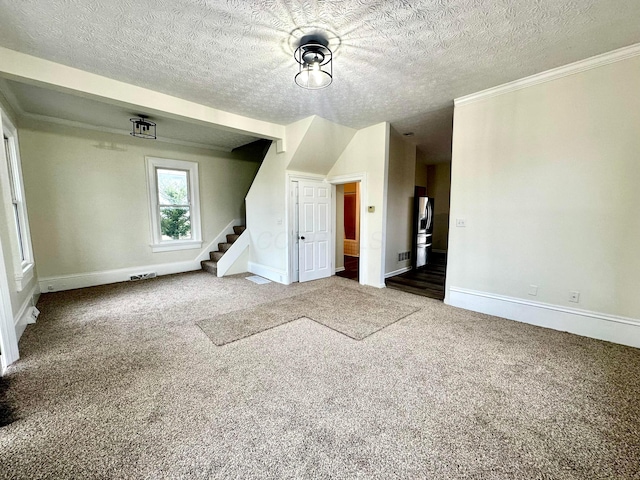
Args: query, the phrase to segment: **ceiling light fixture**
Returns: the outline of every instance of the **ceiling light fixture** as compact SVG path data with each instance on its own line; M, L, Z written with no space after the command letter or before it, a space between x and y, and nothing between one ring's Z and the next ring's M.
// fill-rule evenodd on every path
M132 131L130 134L135 137L149 139L156 139L156 123L150 121L146 115L138 114L138 118L131 118L130 120L132 123Z
M295 77L296 84L304 88L313 90L325 88L331 84L333 79L332 64L332 52L328 47L328 41L320 36L316 35L309 35L301 38L299 47L294 51L294 57L299 66L299 71Z

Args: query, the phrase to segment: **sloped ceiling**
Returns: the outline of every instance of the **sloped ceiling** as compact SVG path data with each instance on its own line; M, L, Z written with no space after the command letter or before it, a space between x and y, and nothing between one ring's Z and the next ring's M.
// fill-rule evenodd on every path
M327 175L355 134L356 130L333 123L319 117L315 116L306 132L302 141L289 162L287 169L296 171L321 175Z
M388 120L399 132L414 131L417 146L433 159L449 155L453 99L474 92L624 46L640 42L640 2L636 0L402 0L251 0L88 0L0 1L0 42L2 46L235 113L284 125L313 114L355 129ZM297 67L291 54L297 37L315 28L328 32L335 52L334 83L326 89L312 92L297 87L292 80Z

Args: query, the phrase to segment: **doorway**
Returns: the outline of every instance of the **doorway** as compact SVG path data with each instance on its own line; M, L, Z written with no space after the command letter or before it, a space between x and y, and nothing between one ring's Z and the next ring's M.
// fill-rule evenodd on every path
M353 280L359 281L360 277L360 182L351 182L336 186L336 275Z
M334 265L332 254L333 238L331 217L332 207L332 185L321 179L312 177L290 177L289 184L289 193L290 199L289 208L290 242L290 268L291 282L304 282L332 276Z

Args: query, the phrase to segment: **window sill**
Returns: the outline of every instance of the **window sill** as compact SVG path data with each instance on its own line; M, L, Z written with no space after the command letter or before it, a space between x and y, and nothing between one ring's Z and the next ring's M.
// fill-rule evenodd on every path
M202 246L202 241L175 241L175 242L156 244L151 245L152 251L154 253L173 251L181 250L196 249L200 249Z
M34 263L30 263L25 265L21 273L15 275L15 280L16 284L17 292L21 292L29 283L34 277Z

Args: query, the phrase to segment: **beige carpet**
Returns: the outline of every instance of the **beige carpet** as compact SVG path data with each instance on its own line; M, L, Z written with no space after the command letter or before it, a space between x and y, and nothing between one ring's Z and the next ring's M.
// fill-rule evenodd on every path
M418 310L414 307L389 300L383 301L376 297L351 288L340 286L332 286L316 290L311 294L307 293L269 303L252 308L232 312L197 322L206 335L218 346L233 342L303 317L308 318L357 340L361 340Z
M0 429L0 479L203 479L208 478L329 479L640 479L640 350L540 328L449 307L437 301L388 289L365 288L350 280L335 278L288 286L276 284L256 285L239 276L221 279L201 272L42 296L38 323L28 326L20 342L21 358L10 371L9 401L16 407L17 421ZM420 310L359 342L308 319L295 320L220 348L213 344L194 322L302 294L317 295L319 289L335 286L351 288L382 301L409 305Z

